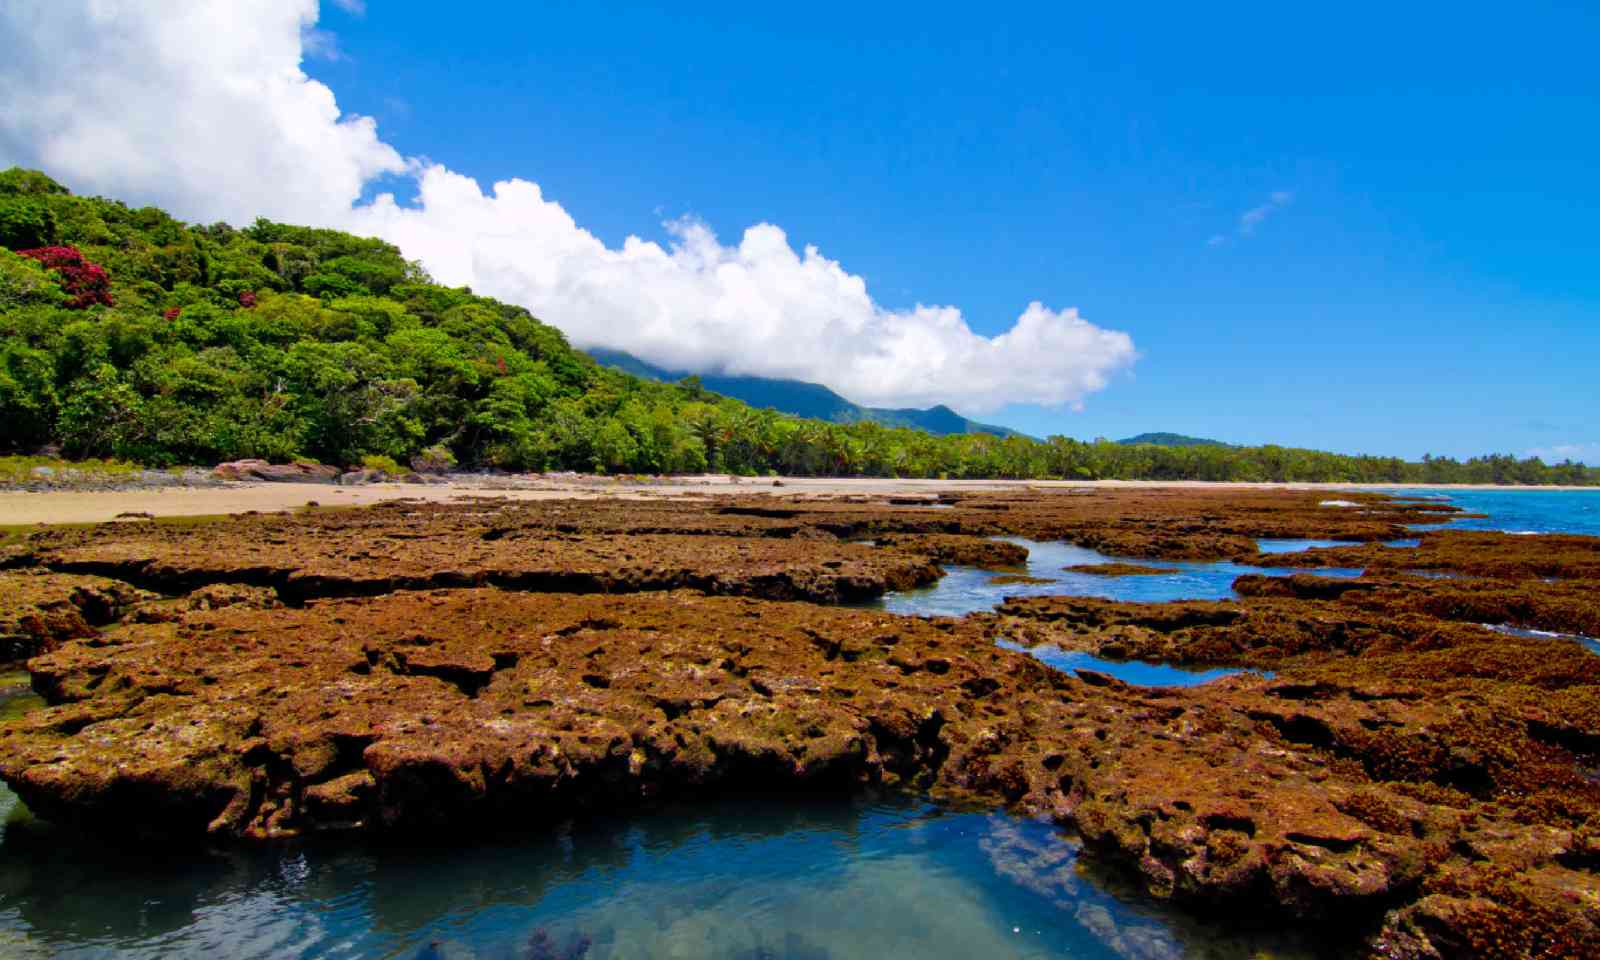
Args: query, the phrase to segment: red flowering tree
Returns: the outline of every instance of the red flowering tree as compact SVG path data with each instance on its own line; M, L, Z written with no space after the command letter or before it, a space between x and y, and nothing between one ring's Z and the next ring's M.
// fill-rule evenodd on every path
M241 307L246 309L253 308L257 305L257 296L251 291L245 290L238 293L238 302Z
M163 318L169 322L177 320L181 314L181 308L177 307L173 307L163 312Z
M83 309L96 304L107 306L113 305L108 274L100 265L87 261L76 247L68 245L37 248L16 251L19 255L32 258L59 275L61 288L70 297L65 306L74 309Z

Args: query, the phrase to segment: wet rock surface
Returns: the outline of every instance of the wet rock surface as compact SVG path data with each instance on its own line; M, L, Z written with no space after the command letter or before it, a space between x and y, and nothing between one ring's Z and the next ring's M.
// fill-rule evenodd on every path
M1357 508L1321 509L1316 493L1099 492L948 498L951 510L873 502L716 498L693 502L412 505L180 524L136 522L33 534L0 571L9 620L77 612L28 665L49 706L0 726L0 774L38 814L90 828L171 837L265 840L324 833L441 835L496 823L553 824L568 811L783 784L794 790L916 789L953 802L1006 806L1052 818L1155 895L1252 919L1335 921L1358 953L1396 957L1595 955L1600 940L1600 658L1574 641L1495 634L1483 622L1592 634L1595 539L1429 532L1415 552L1374 545L1313 551L1368 570L1362 579L1241 577L1238 601L1137 604L1072 597L1014 598L995 612L935 620L799 601L852 599L932 581L941 562L1007 564L999 533L1067 541L1148 560L1250 556L1264 536L1379 541L1437 515L1357 494ZM996 641L1128 658L1264 668L1189 688L1139 688L1094 672L1058 672ZM1418 568L1478 578L1440 581L1407 573Z

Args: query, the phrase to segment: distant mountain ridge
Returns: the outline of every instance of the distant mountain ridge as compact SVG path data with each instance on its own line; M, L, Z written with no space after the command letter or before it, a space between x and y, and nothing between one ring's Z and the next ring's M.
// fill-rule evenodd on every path
M971 421L942 404L929 408L871 408L855 404L824 385L799 380L712 374L700 374L700 383L707 390L742 401L752 406L769 408L797 416L843 423L870 421L893 427L913 428L937 435L985 433L1003 437L1023 434L1010 428ZM624 351L596 348L586 351L599 363L639 377L673 384L691 375L686 371L672 371L649 363Z
M1212 446L1231 446L1221 441L1195 437L1169 432L1149 432L1117 441L1121 445L1151 445L1169 447Z

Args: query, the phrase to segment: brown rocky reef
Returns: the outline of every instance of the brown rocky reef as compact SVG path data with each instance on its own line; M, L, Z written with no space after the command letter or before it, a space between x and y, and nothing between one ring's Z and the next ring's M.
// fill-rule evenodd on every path
M1354 952L1387 957L1582 956L1600 954L1600 657L1575 640L1495 634L1480 622L1557 629L1592 624L1594 583L1580 559L1593 540L1525 537L1492 546L1496 566L1465 570L1484 551L1452 548L1453 532L1429 534L1428 569L1480 578L1441 581L1379 564L1363 579L1243 577L1237 601L1134 604L1070 597L1023 598L961 619L924 619L806 601L856 599L933 580L942 561L1014 566L1019 548L983 539L998 534L1061 538L1144 559L1251 555L1258 536L1388 540L1423 514L1357 494L1358 508L1324 508L1315 493L1095 492L945 498L951 509L846 500L715 499L700 501L414 504L174 525L150 521L34 534L0 573L15 623L33 611L80 612L28 665L49 706L0 726L0 774L40 815L94 829L261 840L317 833L428 833L553 822L566 812L751 786L835 791L894 786L1051 817L1156 895L1245 918L1335 921ZM1136 688L1097 671L1058 672L997 640L1140 658L1261 668L1189 689ZM116 603L78 602L78 591L102 591Z

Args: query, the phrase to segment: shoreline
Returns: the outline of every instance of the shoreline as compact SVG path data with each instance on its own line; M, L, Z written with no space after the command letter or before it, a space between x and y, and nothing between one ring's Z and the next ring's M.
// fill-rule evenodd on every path
M458 476L444 483L416 484L386 483L352 486L317 483L238 482L219 486L175 486L113 490L0 491L0 527L106 522L118 519L118 514L147 514L153 517L190 517L293 510L313 505L323 508L362 506L398 500L438 503L487 498L521 501L561 499L661 499L736 494L792 498L858 496L935 496L941 492L962 493L1134 489L1311 491L1381 493L1414 490L1466 490L1600 492L1596 487L1543 485L1283 483L1232 481L1097 480L1091 481L856 478L736 478L724 474L643 480L589 476L541 478Z

